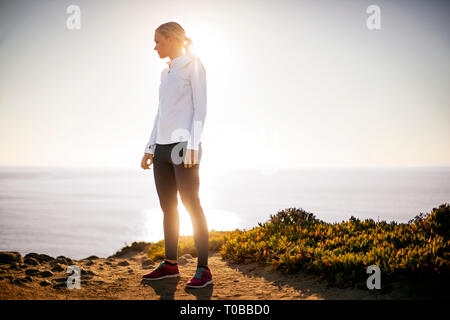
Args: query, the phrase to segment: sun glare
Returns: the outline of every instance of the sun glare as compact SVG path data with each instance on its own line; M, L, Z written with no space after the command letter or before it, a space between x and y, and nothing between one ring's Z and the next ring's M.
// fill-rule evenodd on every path
M200 190L200 197L201 205L205 214L209 230L224 231L233 230L240 227L240 222L236 213L229 211L216 209L214 206L214 199L211 187L206 180L201 177L199 178L202 180ZM178 197L178 207L180 219L180 235L193 235L192 223L189 214L185 208L179 196Z
M202 25L198 26L190 25L188 27L189 32L188 36L192 39L193 43L191 47L192 52L197 55L204 64L208 75L208 82L214 81L214 85L222 85L217 83L218 81L226 83L228 74L231 70L232 59L230 59L232 47L227 39L226 34L220 30L216 26L208 25Z

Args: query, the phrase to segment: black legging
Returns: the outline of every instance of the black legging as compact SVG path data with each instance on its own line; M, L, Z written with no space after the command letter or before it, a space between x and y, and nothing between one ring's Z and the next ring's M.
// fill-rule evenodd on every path
M165 258L171 260L177 260L178 254L179 221L177 192L179 192L183 204L190 215L192 223L194 235L194 239L198 257L198 266L207 266L208 260L208 229L206 219L200 202L199 193L199 168L202 152L201 142L199 148L197 165L184 167L184 154L186 153L187 141L163 145L164 144L156 144L153 163L154 169L154 177L161 208L164 214L164 222L163 220L165 243Z

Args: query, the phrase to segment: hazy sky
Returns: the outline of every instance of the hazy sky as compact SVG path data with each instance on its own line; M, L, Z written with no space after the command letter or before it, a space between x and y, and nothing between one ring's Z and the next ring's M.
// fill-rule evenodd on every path
M154 30L162 23L173 21L180 23L194 43L194 48L206 67L208 86L208 108L203 137L203 166L205 170L222 170L252 167L278 169L308 166L373 166L450 165L449 46L449 3L444 1L335 1L287 1L163 0L30 1L0 0L0 165L39 166L123 166L139 168L144 148L149 138L158 106L158 89L161 70L167 66L154 50ZM77 4L81 10L81 30L69 30L66 25L68 5ZM379 5L381 12L381 30L369 30L366 25L368 5Z

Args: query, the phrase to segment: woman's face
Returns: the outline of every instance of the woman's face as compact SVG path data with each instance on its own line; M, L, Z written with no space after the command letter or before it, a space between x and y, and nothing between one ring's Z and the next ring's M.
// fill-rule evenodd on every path
M154 40L156 44L154 50L156 50L161 58L164 58L168 56L173 51L175 42L171 36L167 38L163 35L156 31Z

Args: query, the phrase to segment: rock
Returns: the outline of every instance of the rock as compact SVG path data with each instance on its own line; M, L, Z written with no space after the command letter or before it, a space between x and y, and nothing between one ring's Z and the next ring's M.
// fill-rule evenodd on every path
M53 273L49 271L45 270L47 271L43 271L39 273L39 276L42 277L49 277L53 276Z
M58 269L63 267L61 266L65 266L69 264L68 263L65 259L61 258L58 258L56 259L51 262L50 261L50 266L53 268L57 267L56 268Z
M60 283L54 284L53 287L55 289L60 289L65 288L67 287L67 283L66 282L62 282Z
M93 276L98 275L89 269L87 269L81 268L81 275L91 275Z
M14 284L18 285L22 285L28 283L32 281L31 277L27 277L23 278L18 278L11 282ZM10 279L10 283L11 281L13 279Z
M4 251L0 252L0 264L10 264L16 262L21 262L21 257L20 253L16 252L11 252Z
M94 255L93 255L88 257L84 259L81 260L96 260L100 258Z
M144 269L148 269L154 266L155 262L151 259L146 258L142 260L142 268Z
M42 254L40 254L39 257L38 261L41 262L50 262L54 260L54 258L48 255Z
M60 264L56 263L57 264L54 264L51 270L51 271L56 272L64 271L64 269Z
M47 280L44 280L39 283L41 287L42 286L49 286L53 284L51 282Z
M129 258L133 257L142 252L146 251L147 249L151 244L152 243L142 242L133 242L130 247L128 245L117 252L113 255L108 258L110 258L114 257L115 258Z
M37 260L38 261L39 261L38 258L39 258L39 254L37 253L31 252L33 253L29 253L24 256L24 259L31 258L33 258Z
M187 264L188 263L189 263L193 260L189 259L188 259L184 256L180 257L178 260L178 264L182 266Z
M50 262L55 259L54 258L45 254L30 253L24 256L26 257L23 258L33 258L35 259L40 263Z
M37 275L40 271L37 269L27 269L26 271L25 269L25 274L30 276Z
M18 285L22 285L27 282L26 280L19 278L15 279L13 282L13 284Z
M69 264L68 260L64 257L60 257L62 256L59 257L52 261L52 264L58 264L67 265ZM70 261L70 265L72 263L71 259Z
M10 264L10 265L9 269L12 270L18 270L19 268L17 263L13 262Z
M182 257L188 260L192 260L193 258L194 257L190 254L184 254Z
M128 261L125 260L120 262L119 261L118 266L129 266L130 265Z
M183 266L187 264L188 262L189 261L184 258L182 257L181 256L178 260L178 265Z
M39 265L39 261L36 259L32 257L28 257L24 258L24 262L27 266L28 265L34 266Z

